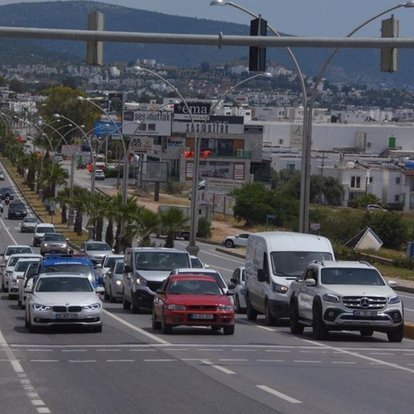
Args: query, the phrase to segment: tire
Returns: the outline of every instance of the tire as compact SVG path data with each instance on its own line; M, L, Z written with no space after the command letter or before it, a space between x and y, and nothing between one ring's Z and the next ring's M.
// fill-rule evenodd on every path
M229 326L225 326L223 327L223 331L224 335L233 335L235 330L235 325L231 325Z
M387 331L387 335L389 342L401 342L404 336L404 325L402 324L398 327Z
M325 339L328 333L328 331L322 318L321 308L320 304L316 303L313 307L313 316L312 327L313 331L312 334L314 339L321 340Z
M31 326L29 319L28 321L27 316L25 313L25 328L30 330L30 324Z
M220 330L221 328L221 326L217 325L212 325L211 327L212 331L216 331L215 332Z
M277 318L276 318L272 315L270 307L267 299L266 298L265 305L265 324L268 326L272 326L276 325L277 321Z
M155 310L153 308L152 315L152 329L155 330L159 330L161 327L161 322L156 320Z
M292 301L290 305L290 328L291 334L302 334L304 330L304 325L299 322L299 314L296 301Z
M123 308L125 310L130 310L131 306L131 303L126 299L125 294L124 294L122 302Z
M172 330L172 325L166 323L165 318L166 317L162 316L161 325L161 332L164 334L171 334Z
M104 298L105 300L109 300L109 296L107 292L106 287L104 287Z
M116 301L116 300L112 293L112 288L110 288L109 296L109 300L111 303L115 303Z
M247 319L251 321L255 321L257 318L258 313L253 307L251 304L248 296L246 296L246 313Z
M233 248L234 246L234 242L231 240L226 240L224 244L225 246L225 247L229 248Z
M141 309L139 305L135 299L133 293L131 295L131 309L132 313L137 314L141 313Z
M92 327L92 331L96 333L101 333L102 331L102 324L97 326Z
M18 302L18 306L21 308L22 307L22 303L19 297Z
M374 331L374 329L368 328L363 328L365 329L361 329L360 332L361 336L367 337L371 337L373 335Z
M241 308L240 303L239 296L240 295L236 294L235 301L235 312L239 314L245 313L245 309L243 308Z

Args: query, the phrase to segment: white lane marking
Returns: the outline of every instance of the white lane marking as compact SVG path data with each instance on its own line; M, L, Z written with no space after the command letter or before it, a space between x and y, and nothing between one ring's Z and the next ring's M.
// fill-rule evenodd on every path
M219 365L214 364L210 361L206 360L202 360L202 362L206 365L210 366L226 374L231 375L235 375L235 372Z
M51 412L47 407L38 407L37 409L38 413L47 414Z
M34 392L29 392L25 394L30 398L34 398L39 399L40 397L38 393Z
M373 364L376 364L386 366L400 370L409 372L414 374L414 370L394 363L391 363L363 355L358 352L349 351L343 348L337 348L324 344L319 343L311 340L306 340L302 339L301 341L316 345L318 345L322 348L333 350L340 353L353 356L357 358L363 359L369 361Z
M294 363L312 363L316 364L318 363L322 363L322 361L316 360L293 360Z
M350 364L355 365L356 363L357 362L348 361L331 361L332 364L347 364L352 365Z
M109 359L111 360L107 360L105 361L111 363L116 362L114 363L121 362L121 363L128 362L135 362L135 360L131 359Z
M34 359L30 360L30 362L34 362L37 363L35 362L44 363L50 363L59 362L59 360L55 360L51 359L47 360L47 359L42 360L38 359Z
M162 359L161 358L159 359L144 359L144 362L174 362L178 360L176 359L170 359L166 358Z
M223 351L222 349L218 348L210 349L212 348L201 348L197 349L197 351L208 352L218 352Z
M155 349L131 349L128 351L135 352L155 352Z
M88 350L84 349L65 349L61 350L61 352L85 352Z
M141 334L146 336L151 339L161 344L170 345L172 345L167 341L165 341L165 340L142 329L137 327L113 314L103 309L102 312L119 322L133 330Z
M6 225L3 219L1 217L0 222L1 222L4 229L6 231L10 238L12 240L14 244L18 244L17 242L14 238L10 232L8 227Z
M287 395L276 390L265 385L256 385L256 387L275 396L293 404L300 404L303 402Z
M190 361L188 362L195 361L203 361L203 359L197 358L182 358L181 361Z
M163 348L163 351L174 351L172 352L181 351L188 351L188 348L181 348L183 349L177 348Z
M31 352L53 352L53 350L51 349L29 349L26 351Z
M36 406L43 406L45 405L43 401L39 399L35 400L31 400L32 404Z
M272 332L278 332L278 330L273 328L265 327L266 326L257 325L257 327L263 330L269 331Z
M232 352L255 352L258 350L254 349L232 349Z
M288 353L292 352L290 350L278 349L268 349L264 351L267 352L277 352Z
M408 308L404 308L404 311L407 311L414 312L414 309Z
M236 359L226 358L222 358L220 359L219 360L219 361L224 362L245 362L249 360L245 359Z
M97 349L96 352L119 352L122 350L120 349Z
M257 362L285 362L285 360L271 359L258 359Z
M69 360L70 363L96 363L96 360Z

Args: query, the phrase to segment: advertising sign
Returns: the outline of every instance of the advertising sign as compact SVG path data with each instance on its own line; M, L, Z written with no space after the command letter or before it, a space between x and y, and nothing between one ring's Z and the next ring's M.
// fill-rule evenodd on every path
M118 129L120 130L122 126L123 125L119 122L115 123L111 121L105 120L99 120L94 123L93 130L93 134L97 136L97 137L104 136L115 135L119 135L119 133Z
M194 128L197 133L216 134L244 134L244 118L240 116L210 116L208 120L200 121L195 120L194 124L189 120L176 119L176 115L175 114L172 129L173 133L194 133Z
M153 138L149 137L138 136L138 137L134 136L131 140L129 144L129 149L131 152L140 153L144 153L151 152L153 148Z
M190 111L194 120L205 120L208 116L210 114L211 104L210 102L187 102L188 107L182 102L174 104L174 120L182 120L191 121L191 118Z
M166 136L170 136L171 134L172 111L132 110L126 110L123 114L122 130L124 135Z

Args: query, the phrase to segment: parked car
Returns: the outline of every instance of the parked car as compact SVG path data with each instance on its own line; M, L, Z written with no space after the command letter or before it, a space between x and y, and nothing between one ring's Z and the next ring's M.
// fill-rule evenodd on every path
M68 241L65 236L61 233L46 233L43 238L40 245L40 254L44 255L48 253L68 253L69 251Z
M233 236L227 236L223 238L222 243L225 247L230 248L238 247L243 246L247 246L248 236L249 238L249 233L243 233Z
M109 245L105 242L92 240L88 240L81 245L80 251L83 252L89 256L93 262L97 265L102 263L105 257L109 254L113 253L113 251Z
M28 216L27 216L21 221L20 226L20 231L23 233L33 233L35 230L36 225L40 222L39 221L36 217Z
M245 295L246 291L245 280L245 266L240 266L235 269L231 278L230 282L234 284L235 288L234 289L234 297L235 309L236 313L246 313L246 302Z
M171 275L164 283L162 288L155 294L152 316L152 325L153 329L161 329L162 333L166 334L171 333L173 327L181 325L192 326L209 326L215 331L222 329L225 335L230 335L234 334L235 325L234 318L235 314L233 304L229 297L230 293L226 294L213 277L205 275L189 275Z
M26 217L27 213L26 205L21 201L17 200L14 200L10 202L8 209L8 219L12 219L21 218L19 219Z
M381 206L377 204L368 204L366 208L368 212L369 210L370 212L374 211L389 211L387 210Z
M43 238L46 233L52 233L56 232L54 225L50 223L40 223L36 225L33 238L33 247L40 246L40 245Z
M105 299L111 302L115 302L123 297L123 281L124 259L122 258L115 260L112 264L110 268L105 274L103 278L104 280L104 290L105 288L104 297Z
M26 289L27 297L25 311L25 326L32 332L41 327L49 327L59 325L79 325L93 329L96 332L102 332L102 323L101 319L102 303L97 293L103 293L103 288L99 287L95 290L87 276L78 274L68 273L63 273L59 274L47 274L39 275L35 282L32 290Z
M104 171L100 169L96 169L95 172L95 180L104 180L106 178L105 175Z

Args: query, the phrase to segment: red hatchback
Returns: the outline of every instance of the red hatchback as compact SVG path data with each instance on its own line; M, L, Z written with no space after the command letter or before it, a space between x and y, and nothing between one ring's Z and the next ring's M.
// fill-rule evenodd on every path
M172 275L167 278L161 289L157 291L154 300L152 319L152 325L153 329L161 329L162 333L171 333L172 328L179 325L198 326L210 326L215 331L222 329L225 335L230 335L234 333L235 323L234 319L235 313L233 304L229 294L224 292L213 277L187 274L185 275Z

